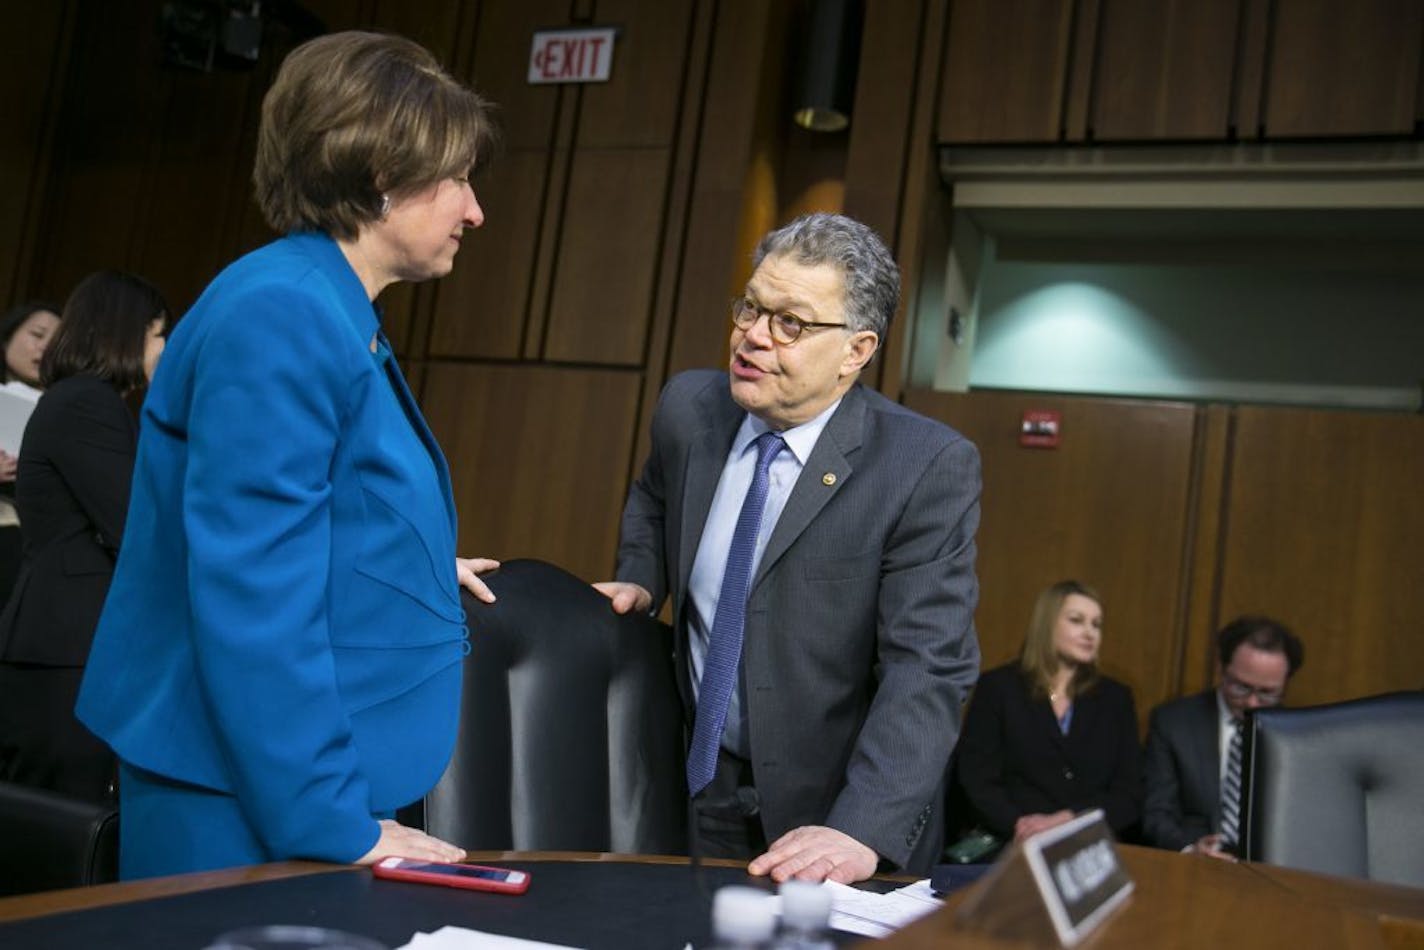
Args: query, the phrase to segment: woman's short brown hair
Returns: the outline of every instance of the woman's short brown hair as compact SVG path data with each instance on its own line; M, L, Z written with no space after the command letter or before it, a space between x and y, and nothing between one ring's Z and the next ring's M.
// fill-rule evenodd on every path
M1071 595L1077 594L1091 600L1101 608L1101 598L1093 588L1074 580L1063 580L1048 587L1040 594L1036 602L1020 656L1020 667L1036 695L1047 696L1051 689L1052 678L1059 668L1058 652L1054 642L1054 631L1057 619L1065 601ZM1096 664L1080 664L1068 688L1071 695L1079 695L1089 689L1098 677Z
M382 194L406 195L446 178L467 176L487 155L495 136L487 101L449 76L426 48L396 35L349 31L320 36L297 47L285 58L263 103L253 178L256 198L269 225L281 233L315 229L344 240L355 240L362 226L381 217Z

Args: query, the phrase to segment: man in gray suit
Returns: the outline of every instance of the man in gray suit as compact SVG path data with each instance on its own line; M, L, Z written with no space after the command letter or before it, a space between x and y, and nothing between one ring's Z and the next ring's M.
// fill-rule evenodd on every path
M1217 633L1217 688L1159 705L1151 714L1145 756L1143 833L1150 845L1229 859L1238 851L1240 826L1240 739L1234 739L1248 710L1280 704L1289 679L1303 662L1303 644L1287 627L1271 618L1246 616L1232 621ZM1232 775L1232 742L1237 743L1236 774ZM1234 798L1225 811L1237 814L1223 816L1223 804Z
M879 863L923 873L942 849L942 780L958 732L961 703L977 676L975 545L981 487L978 450L956 432L891 402L856 381L883 339L898 302L899 276L889 251L871 229L839 214L803 217L763 238L754 255L754 273L732 307L730 371L691 371L673 378L665 388L653 419L651 452L624 508L616 581L598 585L618 611L656 609L671 595L677 636L677 666L691 725L688 770L698 847L706 855L751 858L750 873L849 882L873 875Z

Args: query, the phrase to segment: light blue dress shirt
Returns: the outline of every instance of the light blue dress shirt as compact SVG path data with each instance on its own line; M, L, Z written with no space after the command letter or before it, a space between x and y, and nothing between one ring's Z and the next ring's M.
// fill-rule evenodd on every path
M748 413L737 432L726 460L706 522L690 576L689 660L694 702L700 690L701 675L735 526L756 467L757 456L751 443L771 427ZM769 471L769 486L749 575L755 579L763 553L803 467L827 423L840 404L839 399L812 420L780 433L788 446L774 458ZM743 688L740 677L737 688L730 697L722 741L724 748L743 758L749 757L749 738L741 711Z

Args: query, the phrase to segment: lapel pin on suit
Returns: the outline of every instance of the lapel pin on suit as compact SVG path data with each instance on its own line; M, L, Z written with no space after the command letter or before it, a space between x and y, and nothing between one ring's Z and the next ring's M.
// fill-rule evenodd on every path
M837 480L837 476L832 472L828 472L823 475L822 480L823 484L827 486L833 486Z

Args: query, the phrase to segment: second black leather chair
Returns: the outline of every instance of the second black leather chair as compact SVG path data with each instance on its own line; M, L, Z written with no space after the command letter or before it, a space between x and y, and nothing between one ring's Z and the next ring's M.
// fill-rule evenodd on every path
M1260 709L1252 713L1247 735L1243 818L1247 858L1300 869L1424 888L1424 691L1394 693L1316 707Z
M681 710L673 673L671 629L647 616L616 616L605 598L586 583L552 564L514 559L486 578L498 601L488 606L464 594L472 649L466 660L460 731L447 773L426 799L424 824L430 833L468 849L573 850L631 853L686 853L686 800Z

